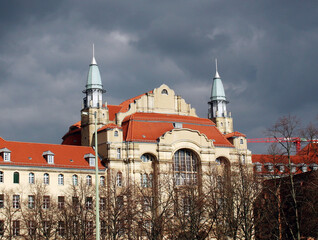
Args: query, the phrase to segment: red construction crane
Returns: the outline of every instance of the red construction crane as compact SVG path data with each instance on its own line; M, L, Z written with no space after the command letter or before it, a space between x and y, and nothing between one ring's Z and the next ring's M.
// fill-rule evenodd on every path
M298 153L301 149L301 142L308 142L312 141L304 138L296 137L292 137L294 138L257 138L247 139L247 142L250 143L265 143L282 142L293 142L296 146L296 152Z

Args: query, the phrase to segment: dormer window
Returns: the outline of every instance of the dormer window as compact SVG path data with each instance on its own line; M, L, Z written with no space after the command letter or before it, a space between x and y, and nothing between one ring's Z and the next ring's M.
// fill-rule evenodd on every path
M308 169L306 164L303 164L301 168L302 172L307 172Z
M54 153L51 152L51 151L47 151L43 153L43 156L46 160L48 164L54 164Z
M242 139L240 139L240 144L244 144L244 140Z
M291 173L295 173L296 172L296 168L295 164L292 163L290 167L290 171Z
M279 172L283 173L285 170L285 166L282 164L281 164L278 166Z
M262 170L262 164L258 162L256 163L255 164L255 168L256 172L261 172Z
M265 165L268 171L269 172L273 172L274 171L274 167L272 163L267 163L263 164Z
M0 148L0 152L2 155L4 162L10 162L11 160L11 152L10 150L6 148L2 148L1 150Z
M315 163L311 164L310 163L310 168L314 171L318 170L318 165Z
M89 166L94 167L95 165L95 156L93 154L89 153L89 154L84 155L85 160L89 163Z

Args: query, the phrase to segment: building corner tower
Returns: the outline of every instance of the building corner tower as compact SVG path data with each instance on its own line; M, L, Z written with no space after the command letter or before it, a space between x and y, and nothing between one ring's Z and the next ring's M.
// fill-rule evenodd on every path
M89 65L89 69L87 79L86 89L82 92L86 94L83 100L83 106L81 112L81 146L93 146L93 137L95 130L95 119L94 115L96 111L97 125L98 129L99 128L104 125L108 122L108 110L106 104L103 107L102 98L102 94L106 92L103 88L102 84L101 77L97 63L94 56L94 44L93 47L93 55L91 64Z
M211 120L216 123L217 128L224 134L227 134L233 132L233 120L230 111L228 114L226 107L226 106L229 102L226 99L225 93L222 81L218 72L217 65L217 58L216 60L216 70L215 77L213 78L211 94L210 101L208 102L209 106L209 110L208 117Z

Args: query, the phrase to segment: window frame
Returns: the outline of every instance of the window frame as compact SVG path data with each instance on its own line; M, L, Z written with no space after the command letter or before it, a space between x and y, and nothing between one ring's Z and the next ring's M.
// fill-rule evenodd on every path
M20 209L20 195L16 194L14 194L13 197L12 207L15 209Z
M87 175L86 178L86 185L88 186L92 186L92 176L91 175Z
M19 175L19 171L18 173L17 171L13 173L13 183L15 184L19 184L19 178L20 180Z
M29 184L35 184L35 174L32 172L30 172L29 175Z
M58 185L64 185L64 175L63 174L59 174L58 177Z
M49 185L50 182L49 178L49 174L48 173L44 173L43 176L43 184L45 185Z

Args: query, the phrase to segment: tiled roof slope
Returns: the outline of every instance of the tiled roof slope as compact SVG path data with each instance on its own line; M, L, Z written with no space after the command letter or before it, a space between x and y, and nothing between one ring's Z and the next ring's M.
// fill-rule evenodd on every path
M233 147L233 146L216 127L214 123L211 120L202 118L169 114L149 113L143 113L139 112L126 117L123 121L122 127L123 127L124 140L127 141L150 142L156 142L159 137L165 133L174 129L173 123L182 123L184 128L196 130L206 135L208 139L215 140L214 145L218 146L229 147Z
M34 143L22 142L6 141L0 138L0 149L5 148L9 149L11 152L11 162L4 162L2 157L0 157L0 165L8 165L41 167L46 168L63 168L86 169L95 169L95 167L90 167L88 162L84 159L84 155L90 153L95 156L95 151L90 147L79 146L61 145L52 144ZM50 151L54 154L54 164L48 164L46 160L43 156L43 152ZM102 165L99 160L99 169L105 169Z
M246 139L246 135L241 133L237 131L234 132L230 133L229 133L224 136L227 138L231 138L234 137L232 138L239 137L245 137Z

